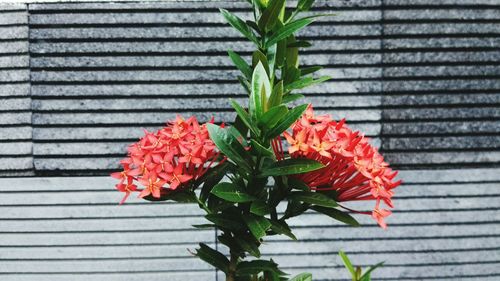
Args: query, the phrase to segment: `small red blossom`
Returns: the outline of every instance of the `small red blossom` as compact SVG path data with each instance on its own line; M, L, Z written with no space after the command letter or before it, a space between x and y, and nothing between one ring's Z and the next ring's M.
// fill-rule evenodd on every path
M345 124L345 120L336 123L329 115L315 116L312 107L310 105L303 116L292 125L292 133L284 132L285 139L289 145L288 151L292 158L306 158L315 160L324 164L324 168L307 173L296 175L296 177L304 182L313 190L321 191L332 190L336 192L338 202L371 200L375 201L375 206L372 212L355 211L346 207L346 209L359 213L371 215L383 229L387 227L384 218L392 213L388 210L380 208L380 203L384 202L388 207L393 208L392 199L393 189L400 185L401 181L394 181L397 173L390 168L376 148L369 144L368 139L358 132L352 130ZM273 141L272 145L278 160L284 159L284 154L282 144L279 137Z
M188 186L189 182L197 179L206 173L211 166L216 162L220 154L216 149L215 145L210 138L205 124L200 125L194 116L186 120L178 115L174 121L170 122L163 128L155 132L145 131L145 135L137 142L132 144L128 148L128 156L120 162L124 171L112 173L111 176L119 180L116 189L126 194L120 203L121 204L127 199L131 192L140 192L139 197L152 196L159 199L162 194L167 194L172 191ZM144 188L139 189L135 182L140 183Z

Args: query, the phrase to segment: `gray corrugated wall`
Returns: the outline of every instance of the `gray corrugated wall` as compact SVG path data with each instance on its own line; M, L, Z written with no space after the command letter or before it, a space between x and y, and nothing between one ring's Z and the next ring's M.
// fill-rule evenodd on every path
M101 176L116 167L126 144L140 136L142 127L155 129L177 113L194 113L205 120L214 114L218 120L230 120L231 112L226 97L245 98L234 79L235 71L224 51L230 47L248 54L253 49L225 24L216 11L220 6L241 14L247 13L245 2L202 2L32 4L0 6L0 175L18 177L0 179L0 280L9 280L215 280L215 272L188 254L185 248L193 248L197 240L215 244L215 232L192 230L191 224L201 223L200 213L195 207L176 204L154 204L133 200L126 206L116 207L120 195L112 189L113 181ZM371 135L393 165L407 170L401 176L407 182L398 192L396 210L387 232L381 231L367 218L361 218L365 228L351 229L311 213L293 222L301 242L293 243L283 238L270 242L264 252L275 257L291 272L312 271L318 280L341 280L346 276L335 253L341 248L349 252L357 263L365 266L385 259L386 267L375 273L376 280L498 280L500 255L500 175L499 163L500 102L499 85L500 2L492 0L405 1L401 0L367 1L320 1L317 11L335 11L338 16L322 20L300 35L314 41L315 47L303 51L304 63L324 65L324 74L335 76L332 82L307 90L306 95L322 111L332 113L336 118L347 117L351 124Z

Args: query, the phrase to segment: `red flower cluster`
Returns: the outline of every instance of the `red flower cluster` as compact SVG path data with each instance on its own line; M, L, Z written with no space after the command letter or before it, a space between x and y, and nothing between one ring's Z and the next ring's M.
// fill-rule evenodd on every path
M402 181L393 181L397 173L392 171L377 150L368 143L368 139L358 132L352 130L345 125L345 120L336 123L329 115L315 116L312 108L310 105L305 113L292 127L292 135L285 131L284 136L289 145L289 153L292 158L305 158L317 160L327 167L295 176L314 190L332 190L336 192L338 202L365 200L375 200L375 206L373 212L366 212L354 211L358 213L371 214L382 228L386 228L385 218L392 213L388 210L379 208L381 201L393 209L391 198L393 194L392 190L399 185ZM280 138L273 140L273 148L278 159L283 159L284 155Z
M215 145L210 138L205 124L200 125L194 116L186 120L177 115L176 120L169 123L163 128L154 133L145 131L145 135L136 143L130 145L128 149L128 157L120 161L124 171L110 174L112 177L121 180L115 187L126 194L120 203L121 205L133 191L140 191L139 198L151 195L159 199L161 195L184 186L190 181L195 180L203 175L212 165L219 155ZM137 181L143 185L144 189L139 190L134 181ZM168 184L168 188L163 187Z

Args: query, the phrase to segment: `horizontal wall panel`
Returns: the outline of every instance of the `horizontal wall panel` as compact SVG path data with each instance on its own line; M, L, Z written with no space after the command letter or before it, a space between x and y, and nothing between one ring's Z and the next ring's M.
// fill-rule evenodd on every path
M187 42L179 41L174 44L169 40L150 39L145 41L141 40L140 44L129 40L114 40L117 42L108 42L101 40L97 42L48 42L42 41L35 44L30 44L30 51L33 57L38 57L42 55L79 54L113 54L130 56L136 53L167 54L176 54L180 53L185 54L202 52L207 53L216 53L222 55L226 54L226 49L231 49L249 53L254 51L253 44L243 40L243 39L227 41L222 40L210 42L191 41ZM374 39L354 38L350 40L341 38L333 39L317 38L313 46L304 50L303 54L322 51L325 52L345 52L345 50L359 51L364 50L375 50L380 49L380 39Z
M138 272L130 273L121 273L119 269L115 273L92 273L76 272L64 274L54 273L51 273L36 274L37 280L44 281L59 281L71 279L71 280L80 281L88 280L90 278L96 281L119 281L124 280L138 281L146 279L150 281L160 281L165 280L166 276L168 276L169 281L182 281L187 280L211 281L215 279L214 271L205 271L195 272L191 271L185 272L178 272L166 271L151 273ZM32 280L34 274L25 274L15 273L17 274L6 275L2 275L2 279L8 281L14 280L19 281Z
M68 69L75 68L82 68L86 69L99 68L129 68L136 67L151 68L155 67L162 68L195 68L199 67L210 68L219 68L226 67L233 70L234 65L227 55L214 55L208 56L204 55L196 56L175 56L175 60L170 56L147 55L145 56L123 55L124 56L65 56L35 57L31 59L31 67L38 69L64 68ZM309 54L301 56L303 65L320 65L334 67L339 64L346 65L378 65L381 59L381 54L363 53L358 54ZM251 60L250 56L241 56L248 62Z
M195 83L206 81L222 82L227 81L231 81L239 75L239 71L234 70L206 70L201 72L198 70L158 70L150 71L146 70L114 71L97 71L93 72L83 71L55 71L45 70L43 71L31 71L31 78L34 83L41 82L47 83L54 82L106 82L110 81L115 82L125 81L129 83L136 81L156 81L181 83L190 81ZM341 79L352 79L375 78L379 77L381 72L378 68L344 68L342 69L325 69L318 71L318 75L327 75ZM18 79L23 79L16 77L21 77L22 72L8 72ZM1 70L0 72L0 80L5 79Z
M441 48L454 48L458 49L463 48L483 48L494 49L500 42L500 38L495 36L491 36L479 35L472 38L470 34L461 38L452 37L428 38L413 38L391 39L393 38L384 39L384 46L386 50L403 49L412 49L431 48L439 50Z

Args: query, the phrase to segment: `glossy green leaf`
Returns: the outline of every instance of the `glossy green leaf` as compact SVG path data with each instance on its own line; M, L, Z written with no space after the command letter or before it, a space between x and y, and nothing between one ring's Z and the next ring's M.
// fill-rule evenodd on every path
M301 116L306 109L308 105L307 104L303 104L292 109L279 121L277 125L267 132L266 136L268 139L272 139L278 136L284 132L286 130Z
M289 177L288 180L288 186L292 188L304 191L310 191L310 187L302 181L293 177Z
M276 66L279 67L283 67L285 62L285 58L287 47L287 42L286 38L277 42L279 43L275 44L277 45L276 56ZM278 24L280 28L284 25L281 22L280 21Z
M383 266L384 262L381 262L377 264L368 268L368 270L361 276L360 281L370 281L370 274L376 269Z
M243 58L233 51L232 50L228 50L228 54L230 58L238 69L240 70L247 79L251 79L252 74L252 70L251 68Z
M300 30L314 21L314 19L312 18L304 18L289 23L285 25L274 33L268 40L265 45L265 49L272 45L285 38Z
M350 215L349 214L336 209L322 207L320 206L314 206L310 208L318 212L326 215L334 219L352 226L360 226L360 224Z
M250 231L254 237L258 240L266 235L266 231L271 227L271 223L264 217L251 214L249 215L243 216L243 218Z
M199 198L202 202L206 202L211 191L215 185L221 181L224 176L226 171L227 171L227 166L229 165L228 161L218 165L208 170L203 177L203 186L202 186Z
M241 119L244 124L255 134L258 135L259 133L259 129L254 126L250 116L244 108L240 106L237 102L232 99L230 99L230 102L232 106L235 110L238 115Z
M312 274L310 273L302 273L298 275L297 275L287 281L312 281Z
M267 103L267 95L271 93L271 88L268 76L261 62L259 62L255 68L253 73L251 86L252 84L250 99L249 109L251 116L255 120L259 120L263 114L265 110L265 103Z
M239 235L234 237L234 239L238 246L255 257L259 258L261 255L259 248L259 245L256 244L253 237L241 236Z
M240 83L244 89L247 94L250 95L251 91L251 87L249 82L246 78L242 76L238 76L237 78Z
M305 48L310 47L313 45L310 42L301 40L302 41L297 41L289 43L287 46L289 48Z
M271 83L273 83L273 80L275 76L275 67L277 52L277 45L273 45L267 49L267 53L266 57L269 65L267 69L265 70L268 70L268 75Z
M266 71L267 75L270 76L269 64L267 56L259 50L257 50L253 52L252 57L252 67L255 69L259 63L259 62L262 63L263 66Z
M241 221L240 222L241 218L237 217L233 217L223 214L209 214L205 216L205 218L216 225L220 228L226 228L235 231L241 231L245 227Z
M279 15L282 10L284 7L286 1L284 0L270 0L270 5L265 9L258 22L258 27L259 25L260 30L268 31L271 30L279 19Z
M199 258L215 267L225 273L227 273L229 268L229 260L221 253L211 248L205 244L204 243L200 243L200 248L198 249L197 250L196 254Z
M274 85L271 95L268 102L268 108L272 108L272 107L280 105L282 103L283 95L283 81L279 81L276 85Z
M270 209L268 205L263 201L258 200L253 202L252 203L250 207L250 212L259 216L263 216L268 214L270 213Z
M298 68L299 62L299 49L296 47L291 47L287 46L286 55L286 61L287 67L291 67ZM288 45L292 44L296 42L296 39L294 35L290 35L287 39L287 41Z
M244 202L248 202L252 201L256 199L255 197L244 192L242 188L232 183L224 182L218 184L212 189L211 193L224 200L231 202L239 203Z
M315 0L299 0L297 4L297 9L300 11L308 11L312 6Z
M313 67L301 68L300 71L301 76L302 76L306 75L311 74L320 70L324 68L320 66L311 66Z
M306 211L308 210L309 204L305 203L301 203L300 201L292 200L290 200L287 205L287 209L286 207L284 218L281 219L285 219L293 217L300 215Z
M289 198L295 200L319 206L331 208L338 206L337 202L331 198L327 196L320 193L314 192L295 191L297 192L292 192L289 196Z
M228 11L224 9L219 9L224 18L226 19L228 23L232 26L248 39L258 45L260 45L260 44L257 38L249 26L241 19Z
M288 94L283 97L282 103L286 104L302 98L305 98L305 96L301 94Z
M264 126L267 128L272 128L280 121L282 117L288 113L288 108L284 105L280 105L271 108L265 113L264 114L259 121L259 124Z
M284 78L283 76L284 85L287 85L294 82L295 81L300 79L300 71L296 66L287 64L287 67L284 72Z
M324 76L317 79L313 79L313 77L308 76L310 77L304 77L285 86L285 92L287 92L296 89L300 89L314 85L324 82L332 78L328 76Z
M250 156L238 140L226 129L218 126L214 124L207 124L207 129L209 133L210 137L220 151L239 166L247 170L251 170L251 166L253 162Z
M297 240L296 236L293 234L289 226L283 221L277 221L271 220L271 229L275 232L279 234L282 234L287 236L294 240Z
M339 251L339 255L343 261L344 264L347 269L348 269L352 276L355 276L355 270L351 262L347 256L343 251Z
M271 261L261 260L255 260L251 261L243 261L237 264L237 275L244 275L257 274L264 271L273 271L281 273L278 269L277 264Z
M260 155L269 157L273 157L274 155L273 151L272 151L268 148L266 148L253 139L251 139L252 148L260 154Z
M287 159L275 162L271 165L267 167L264 167L262 172L260 176L277 176L299 174L304 173L320 169L324 167L324 165L316 161L311 159L299 158Z

